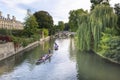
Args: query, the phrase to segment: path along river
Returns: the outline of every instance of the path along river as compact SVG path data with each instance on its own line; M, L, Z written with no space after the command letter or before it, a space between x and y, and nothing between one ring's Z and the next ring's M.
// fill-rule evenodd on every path
M112 63L108 61L103 59L95 54L91 52L83 52L77 51L74 45L74 40L69 38L67 39L58 39L50 41L43 43L39 46L35 48L30 51L24 53L20 53L16 55L10 57L2 61L0 61L0 80L120 80L120 65ZM52 49L53 56L45 62L38 65L35 64L39 57L47 53L49 48L53 49L53 43L55 42L59 45L59 49L57 51L53 50Z

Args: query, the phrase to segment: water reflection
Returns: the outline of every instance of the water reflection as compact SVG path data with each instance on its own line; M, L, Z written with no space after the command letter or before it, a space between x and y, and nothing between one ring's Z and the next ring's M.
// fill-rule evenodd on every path
M98 56L92 52L81 52L76 50L74 43L74 39L70 38L72 39L56 39L54 42L54 40L43 43L39 46L30 51L23 53L18 54L2 61L0 61L0 80L120 80L120 75L119 77L120 71L120 65L114 64L103 59ZM51 58L43 63L39 65L37 65L35 64L38 59L45 54L48 53L48 48L49 48L53 49L53 45L55 41L59 45L59 49L57 51L53 50L52 49L53 54Z
M69 56L71 60L75 61L76 63L76 52L77 54L75 47L75 45L74 38L70 38L70 44L69 48L70 52L69 50L70 54L70 56Z
M35 64L35 63L38 58L39 60L39 56L40 57L47 53L48 52L48 48L51 48L52 50L53 46L52 48L54 40L49 40L48 42L44 42L33 50L31 50L27 52L23 53L19 53L4 60L0 61L0 75L8 73L16 69L16 67L22 65L22 64L24 61L28 63L31 71L36 65ZM50 58L49 61L50 63Z
M82 52L78 51L77 56L77 62L78 76L78 80L120 80L120 75L119 77L120 71L120 65L114 64L107 61L101 58L92 52Z
M1 61L0 64L0 75L6 73L6 72L10 72L10 71L14 70L14 66L16 66L20 65L20 64L24 59L25 58L21 56L23 56L22 52L21 54L19 54L15 56L13 56Z

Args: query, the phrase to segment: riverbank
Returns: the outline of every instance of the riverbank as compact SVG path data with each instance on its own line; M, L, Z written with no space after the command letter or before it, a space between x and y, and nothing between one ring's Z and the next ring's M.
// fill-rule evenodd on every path
M100 53L96 53L96 54L104 59L116 64L120 64L120 63L111 59L99 54Z
M28 51L36 47L40 44L45 41L47 41L51 38L50 37L49 35L48 37L40 39L39 41L36 41L30 44L25 47L22 46L16 49L14 46L14 43L12 42L10 42L3 44L0 45L0 61L14 55L18 53L23 53Z

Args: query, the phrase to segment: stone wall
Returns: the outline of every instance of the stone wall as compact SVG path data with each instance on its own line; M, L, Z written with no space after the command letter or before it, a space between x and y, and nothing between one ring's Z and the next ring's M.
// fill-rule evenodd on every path
M45 41L47 41L51 38L49 36L43 39L40 39L40 41L36 41L32 43L25 47L20 47L16 49L15 50L14 44L15 43L11 42L0 44L0 60L2 60L15 54L22 52L22 53L30 50L34 48L35 47L36 47L41 43Z
M21 52L25 52L30 50L35 47L39 45L39 41L35 41L37 42L34 42L25 47L19 47L19 48L15 50L14 45L12 42L4 43L5 44L0 44L0 60L2 60L8 57Z
M12 42L7 42L9 43L0 44L0 60L1 60L14 54L15 54L14 45Z
M25 52L30 50L39 45L39 41L35 41L37 42L34 42L25 47L21 47L14 52L16 53Z

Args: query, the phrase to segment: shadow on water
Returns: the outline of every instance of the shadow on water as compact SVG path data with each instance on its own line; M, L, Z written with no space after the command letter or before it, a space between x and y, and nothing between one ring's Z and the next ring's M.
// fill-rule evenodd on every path
M104 59L97 55L93 52L82 52L78 51L77 54L76 58L77 60L77 66L78 76L78 80L120 80L120 65L112 63Z

